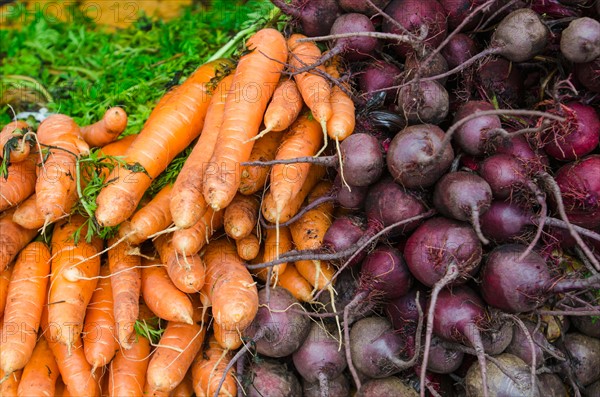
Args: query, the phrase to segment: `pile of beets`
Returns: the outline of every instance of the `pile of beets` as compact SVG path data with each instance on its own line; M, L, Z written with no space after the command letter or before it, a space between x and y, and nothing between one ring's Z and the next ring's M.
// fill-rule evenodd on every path
M337 188L327 199L337 201L339 210L320 251L291 251L280 256L279 261L328 260L340 267L331 294L321 292L311 307L299 305L287 291L276 288L262 291L260 312L246 334L248 354L237 362L249 382L243 389L251 396L391 396L600 396L600 0L297 0L271 0L292 19L292 29L314 38L329 50L320 63L337 54L345 60L348 73L341 79L351 84L358 122L354 134L341 143L343 168L337 167Z

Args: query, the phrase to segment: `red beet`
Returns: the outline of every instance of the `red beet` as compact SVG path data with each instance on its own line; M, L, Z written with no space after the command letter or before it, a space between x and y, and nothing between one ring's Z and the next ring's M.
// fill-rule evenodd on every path
M473 56L477 54L477 43L467 35L462 33L459 33L452 37L446 46L442 50L441 52L447 62L449 68L454 68L464 63Z
M382 60L375 60L367 65L362 71L358 79L360 90L367 98L371 98L374 92L378 92L383 89L397 85L397 80L402 71L399 68L393 64ZM397 89L390 89L385 91L387 98L385 99L389 102L395 100L397 93Z
M480 156L485 153L486 143L488 136L488 131L494 129L501 127L500 118L494 115L492 116L483 116L475 118L464 123L457 129L452 139L467 153L476 156ZM454 119L454 123L478 111L494 110L494 106L488 102L474 101L468 101L458 109Z

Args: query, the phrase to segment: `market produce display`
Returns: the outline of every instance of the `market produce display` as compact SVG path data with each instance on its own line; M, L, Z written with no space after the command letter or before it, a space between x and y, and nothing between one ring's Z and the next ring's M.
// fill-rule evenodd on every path
M422 396L599 396L600 380L600 0L430 0L253 0L189 6L179 18L165 23L142 16L131 26L109 31L71 9L81 28L68 21L50 23L39 13L34 20L1 32L11 45L3 59L0 150L0 396L32 396ZM64 79L101 81L105 90L96 98L52 88ZM76 44L90 53L59 57L53 52ZM116 66L102 71L100 54L113 52ZM28 95L14 94L25 86Z

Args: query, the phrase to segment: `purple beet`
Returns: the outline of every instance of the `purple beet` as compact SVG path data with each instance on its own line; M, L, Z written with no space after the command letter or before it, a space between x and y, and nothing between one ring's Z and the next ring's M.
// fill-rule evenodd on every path
M464 123L456 130L453 139L460 148L470 155L479 156L485 154L486 145L489 135L489 131L497 128L501 128L500 117L493 115L488 115L475 118ZM454 119L454 123L478 111L494 110L494 106L488 102L474 101L468 101L458 109Z
M597 60L581 64L576 64L574 68L575 75L581 84L590 91L597 93L600 93L600 58L595 59Z
M419 313L417 305L417 293L419 289L415 287L404 295L389 301L386 306L385 311L395 330L397 331L406 338L411 338L415 336L416 331L419 318ZM426 294L424 291L420 291L419 295L419 304L421 308L425 308L426 304Z
M453 350L445 346L442 340L434 336L431 341L431 347L429 351L429 357L427 369L429 371L440 374L447 374L452 373L460 367L463 361L464 353L456 350Z
M398 94L396 111L404 116L409 124L421 124L425 123L438 124L442 122L447 116L449 109L449 96L444 86L436 81L422 81L402 87Z
M384 161L381 147L377 138L367 134L361 133L357 133L351 135L343 141L340 145L341 154L343 159L343 169L345 180L352 186L366 187L377 181L380 177L383 171Z
M554 293L565 292L590 287L600 287L600 276L594 276L584 279L557 279L551 275L545 260L537 252L529 251L522 259L523 253L526 253L527 247L517 244L508 244L497 247L488 255L485 263L480 273L481 281L480 289L484 299L489 305L510 313L518 313L531 311L539 307Z
M362 71L358 79L360 90L367 99L372 97L374 92L390 87L395 86L400 75L401 71L398 67L391 63L381 60L375 60L367 65ZM390 102L396 99L397 93L397 89L389 89L384 91L386 94L386 100Z
M549 345L549 344L545 337L539 329L536 330L536 324L529 321L523 321L524 324L532 339L534 347L532 347L530 342L525 333L518 324L515 324L513 337L511 342L507 348L506 352L514 355L523 360L526 364L531 365L534 357L538 368L544 364L544 351L541 347Z
M473 226L479 238L484 244L488 243L487 239L481 234L479 217L486 212L491 204L492 198L492 193L489 184L482 178L474 174L462 171L445 174L436 184L433 196L433 201L434 205L439 212L444 215L462 221L469 221Z
M461 24L465 18L471 14L474 8L484 3L486 0L439 0L440 4L443 6L447 13L448 19L448 25L451 30L453 30ZM476 26L481 19L481 15L472 19L464 28L464 30L470 30Z
M368 187L350 186L350 190L346 184L342 183L341 178L338 173L334 182L334 185L337 189L337 194L336 198L339 205L344 208L354 210L358 210L362 208L368 191Z
M462 33L459 33L452 37L446 46L442 49L441 53L446 60L449 68L454 68L464 63L478 52L477 43L467 35ZM458 0L461 1L465 0Z
M583 386L589 385L600 379L600 340L576 333L568 333L564 338L564 345L568 353L570 360L570 367L577 381Z
M533 183L528 179L528 172L522 165L522 163L513 156L505 154L495 154L485 159L480 165L479 174L490 186L494 199L499 200L506 200L524 191L530 190L528 186Z
M302 397L302 388L297 378L294 373L287 369L285 365L281 365L278 361L261 358L261 359L253 361L248 371L249 377L253 382L248 386L246 396L251 397L261 397L267 395L273 397Z
M271 0L272 3L280 9L284 13L291 16L298 21L305 35L311 37L328 35L337 17L342 14L342 10L339 6L337 0L298 0L289 4L284 0Z
M524 89L523 82L523 78L518 67L514 64L502 58L493 58L481 64L476 73L477 79L489 98L495 97L502 103L502 107L515 107L522 102Z
M331 252L341 252L350 248L358 242L364 234L363 223L359 218L349 216L346 216L335 219L325 234L323 240L323 247L324 247ZM351 262L353 264L359 263L364 255Z
M524 137L519 135L506 139L504 139L495 145L495 152L499 154L506 154L514 156L518 160L520 161L522 166L529 171L533 173L547 169L549 166L549 161L547 156L541 151L534 150Z
M370 17L374 16L378 11L368 2L364 0L339 0L340 5L346 12L353 13L357 13L364 14ZM390 0L371 0L373 4L377 5L377 8L382 9L386 7Z
M431 60L426 64L424 63L431 55L431 51L420 52L422 51L413 51L407 55L404 67L405 67L405 78L410 79L416 76L417 72L421 79L422 78L440 75L448 71L448 64L443 55L439 53L435 54ZM436 81L443 85L446 83L447 78L445 77Z
M432 163L422 161L426 160L441 149L441 143L444 137L444 133L439 127L432 125L415 125L406 128L399 132L392 140L388 149L387 158L387 167L394 180L407 188L425 188L433 185L450 167L454 158L454 152L450 145L446 146L439 160Z

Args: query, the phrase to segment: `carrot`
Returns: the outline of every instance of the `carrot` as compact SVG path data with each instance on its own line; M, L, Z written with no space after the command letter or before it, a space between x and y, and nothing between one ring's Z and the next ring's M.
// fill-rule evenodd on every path
M294 74L294 78L304 101L312 113L315 118L321 126L324 139L324 144L318 154L324 150L327 144L327 123L332 116L333 110L330 102L331 90L329 83L325 78L320 75L308 72ZM306 38L306 36L299 34L293 34L287 41L290 53L290 64L293 69L300 69L318 61L322 56L321 52L314 42L298 42L299 39ZM325 67L321 65L315 68L325 72Z
M76 162L80 156L88 154L90 148L81 137L78 125L68 116L57 114L49 117L40 124L37 133L37 137L39 144L48 146L48 153L41 165L35 186L37 206L47 223L53 222L64 215L68 214L77 200L76 177Z
M235 330L227 330L222 328L219 324L215 322L213 326L214 337L223 349L231 350L235 350L241 347L242 343L241 335L239 331Z
M322 132L319 123L308 114L303 114L296 121L289 130L276 155L276 160L282 160L315 155L322 141ZM306 163L300 163L296 164L279 164L273 166L271 174L271 185L270 189L274 200L277 214L281 214L293 198L297 196L305 180L307 179L310 168L310 164Z
M108 394L111 397L137 397L143 395L143 387L145 383L147 369L150 358L150 343L148 339L139 335L135 335L129 343L131 347L127 350L119 350L109 365Z
M224 229L227 235L235 240L238 240L248 236L254 228L258 219L258 212L260 204L256 197L237 194L229 206L224 210Z
M197 223L193 227L186 229L178 230L173 233L173 245L176 251L183 255L194 255L200 251L208 241L215 231L219 229L223 226L223 211L216 211L209 209Z
M287 51L285 39L277 30L269 28L259 31L249 38L246 45L249 52L240 59L235 73L231 91L227 98L223 122L211 161L214 166L211 172L206 171L206 178L203 185L203 195L209 206L215 210L223 209L232 201L239 186L241 173L240 163L249 159L254 142L250 140L257 134L267 105L280 78L287 56Z
M32 131L29 126L25 121L16 120L9 123L0 131L0 159L7 159L11 163L16 163L27 158L30 152L30 145L24 140L24 135Z
M148 366L147 375L147 382L154 389L159 391L168 392L172 391L183 380L195 357L201 349L204 339L206 328L196 324L186 324L178 322L169 322L152 357Z
M139 297L141 289L141 260L140 256L128 254L128 244L122 243L113 247L108 253L108 263L111 276L110 279L110 284L112 292L113 312L117 339L121 347L128 350L131 346L129 338L133 332L133 326L139 314ZM113 246L116 238L109 240L109 245Z
M69 397L69 394L63 381L61 376L59 376L56 382L55 391L55 397Z
M194 393L193 384L191 376L191 371L188 371L186 375L180 384L170 393L170 397L191 397Z
M212 156L223 120L226 99L231 87L233 79L233 73L221 80L217 86L210 102L204 127L199 139L183 167L175 182L170 204L170 209L175 225L181 228L189 228L199 221L206 211L208 206L202 194L202 190L205 168L210 166L209 161Z
M251 140L255 140L260 138L271 131L284 131L294 122L300 113L304 104L302 97L294 80L281 80L275 90L272 98L266 110L264 117L264 123L265 129Z
M0 214L0 272L3 272L11 261L16 257L20 250L26 246L37 234L37 230L26 229L13 221L14 208Z
M212 303L212 311L215 322L225 329L242 331L252 322L258 310L258 291L255 283L241 258L237 255L235 247L228 241L224 238L210 242L207 248L204 257L207 268L207 286L206 290L209 298Z
M2 318L6 306L10 282L13 270L13 266L8 266L5 270L0 273L0 318Z
M153 389L147 382L144 387L143 397L169 397L171 393L167 392L164 392Z
M343 140L353 133L355 125L355 108L353 100L338 86L334 85L332 88L330 101L332 108L332 115L327 124L327 132L330 138L338 142ZM326 71L333 79L340 80L341 60L339 56L335 56L326 67ZM350 89L348 84L342 83L346 89Z
M256 193L264 188L270 169L270 167L252 166L242 166L239 192L245 195L250 195ZM269 161L274 159L278 148L284 135L283 133L276 132L264 136L256 141L250 155L249 161Z
M117 166L107 178L114 181L102 189L97 199L96 218L101 226L115 226L131 216L151 182L155 178L163 171L175 156L186 148L201 132L210 99L209 90L209 83L219 71L230 66L231 62L224 60L216 60L200 67L181 85L173 89L160 100L141 131L128 150L125 157L128 166Z
M189 324L193 324L192 316L193 314L193 308L190 299L174 285L160 261L154 260L143 259L142 264L142 295L147 305L151 311L161 318L170 321L177 321Z
M312 287L308 282L298 271L293 263L289 263L281 274L280 273L278 282L280 286L286 289L297 299L304 302L310 302L313 300Z
M307 179L306 180L298 193L279 215L279 222L285 222L292 218L300 209L305 199L309 193L321 178L325 175L325 171L324 167L316 165L312 165L309 170ZM276 210L275 201L272 192L268 192L265 196L262 203L262 213L264 218L269 222L276 223L278 214Z
M34 193L16 208L13 214L12 219L15 223L24 228L34 230L40 229L44 225L45 219L43 215L37 207L36 194Z
M148 239L148 237L165 229L171 224L172 220L171 214L169 207L173 185L169 184L159 191L153 199L147 204L142 207L133 215L129 221L125 221L119 229L119 236L130 244L137 245Z
M92 366L92 371L102 367L110 362L119 346L116 339L114 311L113 296L109 266L102 266L100 272L101 277L93 294L86 313L83 331L84 336L83 341L84 352L86 359Z
M50 329L52 338L65 345L70 351L81 332L86 310L98 282L97 277L100 271L100 257L94 255L102 249L102 241L98 238L94 238L90 244L82 239L75 244L73 236L80 229L82 237L86 234L85 219L79 215L74 215L68 220L64 220L55 226L52 237L52 256L50 285L48 299L49 323L55 326Z
M205 265L199 255L178 255L172 244L171 234L159 236L153 243L160 256L162 263L166 265L166 269L169 276L174 285L180 290L186 293L195 293L201 290L205 282Z
M25 200L34 193L36 182L36 155L32 154L19 162L9 165L7 169L8 174L6 178L0 176L0 211L16 206Z
M230 351L222 348L216 340L214 336L210 336L208 342L206 349L198 354L195 359L192 366L192 379L195 393L197 397L212 397L217 390L218 385L224 373L226 367L233 355ZM233 368L227 374L225 381L219 392L219 397L220 395L232 397L237 395L237 385Z
M258 256L260 249L260 242L257 236L253 232L249 235L241 239L236 240L236 244L237 252L241 259L246 261L250 261L254 259Z
M114 107L107 110L101 120L93 124L87 126L81 127L81 135L90 147L101 147L115 140L125 129L127 125L127 113L121 107Z
M20 370L7 375L4 374L4 372L0 370L0 379L4 379L6 376L6 380L0 385L0 396L5 397L18 397L18 388L22 374Z
M30 359L36 344L38 329L45 299L50 268L50 251L44 243L38 242L33 242L23 249L16 260L8 290L7 303L4 315L4 321L5 327L10 326L11 330L6 328L3 333L2 348L0 352L0 367L6 373L11 373L24 367Z
M37 342L33 351L31 358L24 368L18 388L18 396L22 397L37 396L44 396L51 397L55 395L56 382L60 374L58 365L46 339L41 336Z
M269 262L277 258L282 254L289 251L293 248L292 238L288 227L280 227L278 236L276 229L267 229L264 246L264 250L262 262ZM272 267L272 282L277 283L279 274L285 271L287 263L282 263ZM268 268L264 268L262 269L258 269L255 274L262 280L266 282L268 275Z
M100 153L106 156L124 156L126 152L131 145L137 137L137 135L129 135L122 138L111 142L105 145L100 148Z

